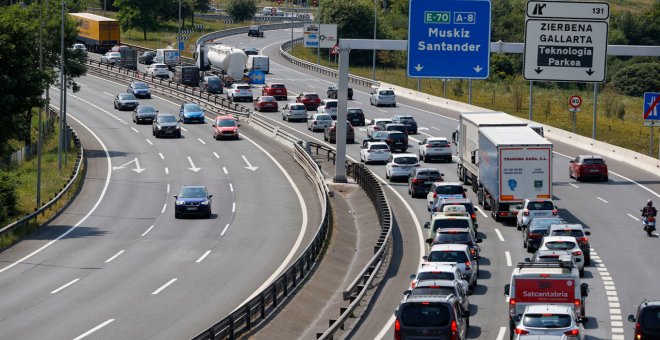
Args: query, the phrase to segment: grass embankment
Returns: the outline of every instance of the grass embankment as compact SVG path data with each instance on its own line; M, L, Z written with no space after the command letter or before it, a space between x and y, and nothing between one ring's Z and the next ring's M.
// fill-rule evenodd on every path
M649 153L649 139L650 127L643 127L642 118L643 99L639 97L630 97L617 94L610 88L598 92L597 121L596 136L598 140L639 152L645 154ZM583 136L592 137L592 129L594 95L592 85L582 86L575 85L570 89L544 88L533 86L533 120L565 130L572 131L572 115L568 110L568 98L573 95L580 95L583 100L581 111L577 113L575 132ZM529 82L519 79L507 81L473 81L472 104L493 110L502 111L524 118L529 117ZM388 83L417 90L417 79L407 77L404 69L390 69L376 68L376 79ZM453 80L447 82L446 98L468 103L467 81ZM422 79L420 91L443 97L443 82L438 79ZM317 63L317 49L309 49L299 45L294 48L293 55L304 60ZM349 73L364 77L371 78L373 68L352 66ZM322 51L321 65L336 68L336 64L325 58ZM652 154L655 158L658 154L658 143L656 138Z

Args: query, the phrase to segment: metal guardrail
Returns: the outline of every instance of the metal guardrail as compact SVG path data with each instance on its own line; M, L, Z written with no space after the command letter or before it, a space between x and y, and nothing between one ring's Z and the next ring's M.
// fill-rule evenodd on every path
M74 145L78 151L78 154L76 159L73 173L69 176L69 180L65 186L53 198L33 212L18 220L0 229L0 236L10 233L28 224L32 221L36 221L40 216L46 213L46 211L60 201L71 189L76 181L84 170L83 163L83 148L76 131L67 124L67 128L72 134ZM51 106L48 110L53 114L59 115L59 110ZM61 210L56 212L54 216L58 215Z
M205 42L228 36L247 33L250 27L246 26L245 27L241 27L223 30L209 33L199 37L196 42L196 45L199 45ZM302 22L297 22L292 24L290 23L286 23L259 25L261 29L265 31L272 30L285 29L293 27L303 27L304 23L309 21Z
M288 53L293 47L302 43L304 38L298 38L284 43L280 46L280 55L288 61L298 66L335 78L338 78L338 70L330 68L306 61L293 56ZM378 87L381 82L366 78L349 74L348 78L349 82L355 84L367 87Z

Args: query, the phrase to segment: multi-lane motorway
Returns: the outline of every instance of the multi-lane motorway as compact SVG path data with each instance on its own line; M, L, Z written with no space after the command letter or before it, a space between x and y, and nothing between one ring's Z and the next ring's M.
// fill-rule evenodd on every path
M83 138L88 160L85 188L70 207L47 228L0 255L0 288L4 296L0 309L1 338L42 338L71 339L86 336L103 339L120 338L187 338L209 326L244 301L296 254L319 220L315 192L281 149L261 135L244 128L241 141L213 141L209 124L185 125L182 139L153 139L148 125L136 125L130 122L130 113L112 110L112 95L125 91L126 85L89 76L81 78L82 91L68 99L69 121ZM631 339L631 325L624 320L641 299L657 297L655 281L660 277L652 264L660 262L657 238L646 238L638 220L639 210L649 197L660 201L660 177L611 160L609 183L579 183L568 178L568 159L590 151L555 142L554 173L555 197L562 219L583 224L591 230L594 265L587 268L586 280L592 291L587 300L587 335L594 339L615 339L624 334ZM425 250L422 240L422 226L429 216L423 199L410 199L405 184L384 182L397 222L394 256L387 280L363 319L349 334L355 339L392 338L392 314ZM479 215L479 230L483 240L479 284L470 300L473 308L469 338L498 339L506 338L507 306L503 292L514 265L526 256L520 233L512 224L495 223L487 212ZM335 80L292 65L279 55L279 46L291 36L290 30L267 31L264 38L252 38L242 35L222 39L223 44L240 47L255 46L271 57L271 71L266 80L286 83L290 98L303 91L317 92L322 96ZM410 137L411 152L416 152L416 142L427 136L450 136L457 123L457 113L427 103L398 98L397 108L376 108L369 105L367 89L353 86L355 94L349 106L362 107L368 119L403 113L414 115L420 127L420 135ZM205 184L213 195L213 219L173 219L173 196L182 184ZM263 114L303 138L322 142L322 134L309 132L304 123L285 123L279 112ZM157 96L148 101L162 111L177 112L179 104ZM432 164L442 170L446 180L456 180L455 164ZM348 145L348 156L358 160L359 144ZM384 180L384 166L370 165L370 169ZM356 141L366 138L364 129L356 127ZM245 159L259 168L254 172L246 169Z

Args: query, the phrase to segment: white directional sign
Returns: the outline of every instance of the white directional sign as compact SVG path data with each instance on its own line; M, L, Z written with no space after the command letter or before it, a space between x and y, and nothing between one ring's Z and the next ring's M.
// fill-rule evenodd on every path
M548 1L532 1L528 2L526 26L524 68L524 77L528 80L570 81L585 82L601 82L605 80L608 30L609 7L607 3Z
M304 24L303 36L304 46L309 47L331 48L338 43L337 30L337 24Z

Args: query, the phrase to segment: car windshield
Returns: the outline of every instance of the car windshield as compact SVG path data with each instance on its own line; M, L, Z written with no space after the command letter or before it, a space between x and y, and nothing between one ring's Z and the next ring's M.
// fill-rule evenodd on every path
M451 272L431 271L425 271L427 272L422 272L418 273L416 277L418 281L427 280L454 280L455 278L455 274Z
M464 219L460 218L462 219L437 219L434 221L433 230L448 228L469 228L470 224L468 220Z
M446 262L465 263L469 261L467 256L465 252L461 251L433 251L428 254L427 261L430 262Z
M413 117L407 117L403 116L405 117L399 117L399 121L403 123L410 123L415 121Z
M558 230L553 230L551 236L568 236L579 237L583 237L584 235L583 231L578 229L560 229Z
M110 57L119 57L122 55L118 52L109 52L108 55Z
M154 51L147 51L146 53L145 51L143 55L146 56L152 56L152 57L156 55L156 52Z
M589 159L584 159L583 163L581 164L588 165L600 165L605 164L604 160L600 159L596 159L593 158Z
M415 288L411 291L411 295L415 296L424 295L445 295L456 294L456 292L454 288L448 287L432 286L434 287L421 287Z
M383 120L375 122L375 125L377 125L381 127L383 127L387 124L391 124L392 122L389 120Z
M435 244L451 243L455 243L464 244L471 242L471 238L467 232L452 232L450 233L439 233L436 235Z
M395 94L394 93L392 90L384 90L379 92L379 95L386 95L390 96Z
M446 141L435 140L433 141L428 141L427 144L428 144L432 147L444 147L448 146L448 142Z
M656 332L660 331L660 307L646 307L642 311L639 322L643 329L646 330Z
M540 234L547 235L550 227L547 225L534 225L529 227L529 233ZM559 236L561 235L557 235L555 236Z
M157 64L153 65L153 68L157 68L166 69L167 67L167 65L163 64Z
M183 187L180 192L179 195L180 198L203 198L207 197L207 193L205 188L201 187Z
M176 117L172 115L162 115L157 117L157 122L162 123L167 123L176 122Z
M326 102L325 107L328 108L336 108L337 106L337 102L335 101L328 101L330 102Z
M551 241L545 243L545 247L548 249L553 250L570 250L574 248L575 248L575 243L568 241Z
M418 161L416 157L397 157L393 159L393 161L394 163L402 165L413 165L418 163Z
M528 203L527 208L529 210L553 210L554 206L552 202L548 201L532 201Z
M440 172L431 170L424 170L426 171L422 171L418 172L416 177L420 179L434 179L439 178L441 177Z
M436 187L435 192L439 195L461 195L465 192L464 191L463 187L459 185L440 185Z
M120 100L136 100L136 97L132 94L120 94L119 96Z
M233 127L237 125L233 119L219 119L216 124L221 127Z
M402 324L409 327L445 327L449 324L451 317L449 306L445 304L429 302L424 302L420 303L407 303L402 306L399 318Z
M199 105L195 104L185 104L184 107L184 111L187 112L198 112L202 111L201 107Z
M331 116L329 115L317 115L316 121L317 120L332 120Z
M370 148L372 150L387 150L390 148L386 145L380 144L373 144L375 145L371 145Z
M553 218L536 218L531 221L530 226L532 229L537 227L540 228L548 228L552 225L557 224L562 224L561 220Z
M250 26L250 30L257 30L260 28L257 26Z
M220 82L220 78L216 77L210 77L212 78L207 78L207 83L211 85L220 85L221 81Z
M139 106L138 108L138 112L143 113L155 113L156 111L156 109L154 107L150 106Z
M148 89L148 85L144 83L140 83L142 82L138 83L133 83L133 85L132 87L136 89Z
M565 328L571 326L571 316L567 314L562 314L544 313L542 314L525 314L522 321L523 325L527 327L534 328Z

